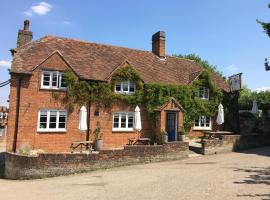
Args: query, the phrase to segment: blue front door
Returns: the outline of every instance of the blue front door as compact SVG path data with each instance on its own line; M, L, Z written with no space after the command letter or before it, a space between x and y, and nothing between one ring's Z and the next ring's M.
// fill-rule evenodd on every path
M166 131L168 134L168 141L176 141L176 130L177 132L176 127L178 126L176 126L177 113L173 112L168 112L166 115Z

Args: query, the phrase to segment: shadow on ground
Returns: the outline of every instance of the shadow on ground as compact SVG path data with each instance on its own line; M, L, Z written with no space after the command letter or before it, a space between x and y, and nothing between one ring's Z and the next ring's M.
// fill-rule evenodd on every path
M244 180L239 181L235 181L234 184L254 184L258 185L262 184L270 186L270 167L259 167L253 166L255 167L242 168L238 168L234 171L247 173L247 175ZM270 151L269 147L267 148L253 149L241 152L241 153L252 154L256 154L258 155L270 157ZM251 193L249 194L240 194L236 196L240 197L255 198L255 197L260 198L260 196L262 200L270 200L270 193L268 194L261 194Z
M262 156L270 157L270 147L265 147L261 148L256 148L247 150L239 151L240 153L249 154L254 154Z
M5 152L0 152L0 178L3 178L4 177L5 163Z
M189 146L189 150L194 152L198 154L202 154L201 151L202 153L201 147L191 146Z

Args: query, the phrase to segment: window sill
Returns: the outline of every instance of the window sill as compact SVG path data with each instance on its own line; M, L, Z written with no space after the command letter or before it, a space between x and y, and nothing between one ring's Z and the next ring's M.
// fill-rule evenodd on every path
M199 97L197 98L201 100L208 101L209 99L210 98L205 98Z
M115 132L136 132L136 130L132 129L114 129L112 130L113 134Z
M134 92L119 92L115 91L116 94L127 95L134 95L136 93Z
M61 130L57 129L45 130L38 129L37 132L40 133L65 133L68 131L65 129Z
M210 127L193 127L193 130L198 131L212 130L212 128Z
M45 88L41 87L40 90L53 91L59 91L66 92L67 90L67 88Z

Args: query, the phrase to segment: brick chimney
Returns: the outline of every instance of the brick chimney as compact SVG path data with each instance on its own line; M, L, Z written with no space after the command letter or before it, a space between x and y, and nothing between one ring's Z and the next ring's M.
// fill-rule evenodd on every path
M25 20L24 23L24 28L19 30L18 33L17 44L17 48L18 48L32 41L33 35L32 31L29 30L30 21L29 20Z
M160 31L156 32L156 33L152 35L152 52L157 55L157 56L161 58L165 58L165 40L166 36L164 31Z

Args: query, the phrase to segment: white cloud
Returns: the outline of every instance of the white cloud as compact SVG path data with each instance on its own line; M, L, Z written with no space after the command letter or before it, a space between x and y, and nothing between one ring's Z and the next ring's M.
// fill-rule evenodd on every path
M257 93L261 92L270 91L270 87L260 87L262 88L257 88L256 91Z
M11 64L11 61L4 60L0 60L0 68L3 68L1 67L6 68L10 68Z
M34 15L32 14L44 15L51 11L52 7L53 6L48 3L44 2L40 2L39 4L32 6L29 10L24 12L24 14L30 17Z

